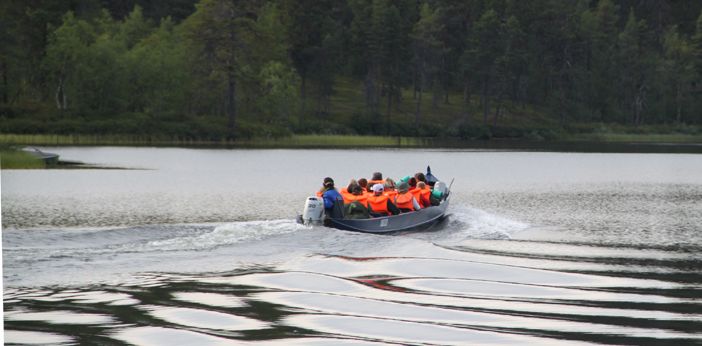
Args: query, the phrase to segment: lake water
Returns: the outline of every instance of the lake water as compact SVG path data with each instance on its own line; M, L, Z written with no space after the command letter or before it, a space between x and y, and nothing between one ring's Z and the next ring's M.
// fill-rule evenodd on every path
M65 147L41 149L61 154L62 159L133 169L2 170L2 223L5 344L206 345L326 345L425 344L430 345L503 344L567 345L596 344L665 345L702 344L702 156L695 154L641 154L434 150L251 150L156 148ZM340 186L378 170L394 179L426 169L427 163L441 180L454 180L450 220L436 231L384 236L297 225L293 220L307 196L317 190L324 176L333 176Z

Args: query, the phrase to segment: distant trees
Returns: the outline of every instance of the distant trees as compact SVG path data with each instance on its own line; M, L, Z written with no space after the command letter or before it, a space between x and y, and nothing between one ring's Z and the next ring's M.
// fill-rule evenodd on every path
M286 23L285 31L285 42L287 43L289 56L300 77L301 114L309 113L308 100L311 88L317 101L313 113L318 114L324 114L329 112L329 99L332 93L334 76L340 71L339 67L341 63L340 59L343 42L343 27L342 23L345 4L332 0L316 1L305 0L301 1L283 0L282 5L283 18Z
M420 134L429 125L428 114L442 114L440 126L448 129L458 124L474 126L510 126L515 114L536 113L555 126L597 122L639 126L649 124L700 124L702 120L702 2L653 2L641 0L535 0L530 2L511 0L397 0L294 1L290 0L204 0L148 1L74 0L62 2L29 2L10 0L0 4L0 117L23 113L22 109L54 110L57 117L79 116L83 119L116 119L128 113L150 121L180 121L187 118L219 119L211 127L218 135L233 138L247 131L243 127L267 126L294 131L316 131L315 123L337 126L352 132ZM339 91L339 81L354 83L358 101L352 101L349 90ZM463 95L460 107L451 99L450 95ZM374 126L357 126L360 121Z
M425 3L421 6L419 18L413 29L412 35L413 43L414 77L415 75L414 89L416 93L415 124L416 128L421 125L421 112L422 98L425 88L431 86L435 90L433 105L436 106L437 92L440 86L440 64L443 53L444 44L440 40L440 34L443 29L440 19L438 10L432 9L428 3Z

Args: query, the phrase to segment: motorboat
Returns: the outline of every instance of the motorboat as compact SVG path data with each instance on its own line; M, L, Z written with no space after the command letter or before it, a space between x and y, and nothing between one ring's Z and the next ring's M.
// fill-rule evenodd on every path
M343 230L359 232L383 234L410 231L425 231L433 228L445 221L448 216L447 212L450 200L450 186L440 181L435 181L432 189L440 191L439 204L411 212L402 213L395 215L372 217L363 219L353 218L344 218L343 213L343 205L335 205L336 212L332 213L335 217L325 214L323 198L316 196L311 196L306 199L303 213L297 217L299 223L311 225L322 225Z
M47 164L52 165L59 163L59 154L45 152L35 147L26 147L21 150L28 153L38 159L43 161Z
M410 231L425 231L431 229L444 221L448 216L446 213L450 201L447 199L437 206L432 206L412 212L403 213L396 215L368 218L370 219L354 219L334 218L328 217L324 219L323 224L326 226L344 230L368 233L390 233Z

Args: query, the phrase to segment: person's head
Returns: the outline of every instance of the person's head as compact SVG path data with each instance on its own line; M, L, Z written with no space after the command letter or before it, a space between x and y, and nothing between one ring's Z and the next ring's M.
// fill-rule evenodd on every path
M427 183L426 182L426 178L424 174L425 173L418 172L420 173L416 173L414 177L419 183L419 181Z
M351 193L354 195L362 195L363 193L363 189L358 185L354 185L352 188Z
M375 196L377 196L381 195L384 191L384 186L381 184L374 184L372 188L372 190Z
M358 184L356 180L352 178L347 186L347 190L348 192L352 192L353 188L353 186L357 186Z
M409 186L413 188L416 187L417 183L417 179L413 177L411 177L408 182Z
M361 178L359 179L358 180L358 185L359 185L364 189L366 189L368 185L368 182L366 178Z
M324 188L329 189L333 189L334 187L334 180L330 177L326 177L325 179L324 177L323 184Z
M397 185L397 189L400 194L408 192L409 188L409 184L406 182L401 182Z
M419 181L417 184L417 188L420 189L425 189L426 187L426 183L422 181Z
M385 181L385 190L394 190L396 186L396 185L393 179L389 178L388 177Z
M383 177L381 172L373 172L371 181L372 180L378 181L383 180Z

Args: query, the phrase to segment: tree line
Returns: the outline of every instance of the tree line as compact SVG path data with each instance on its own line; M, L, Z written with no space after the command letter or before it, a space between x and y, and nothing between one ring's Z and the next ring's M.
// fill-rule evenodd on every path
M0 3L0 124L2 132L131 132L148 131L214 138L316 132L419 135L459 134L476 127L508 125L521 117L537 119L557 128L577 128L578 124L614 124L632 127L667 124L700 125L702 116L702 1L596 0L230 0L124 1L106 0L11 0Z

